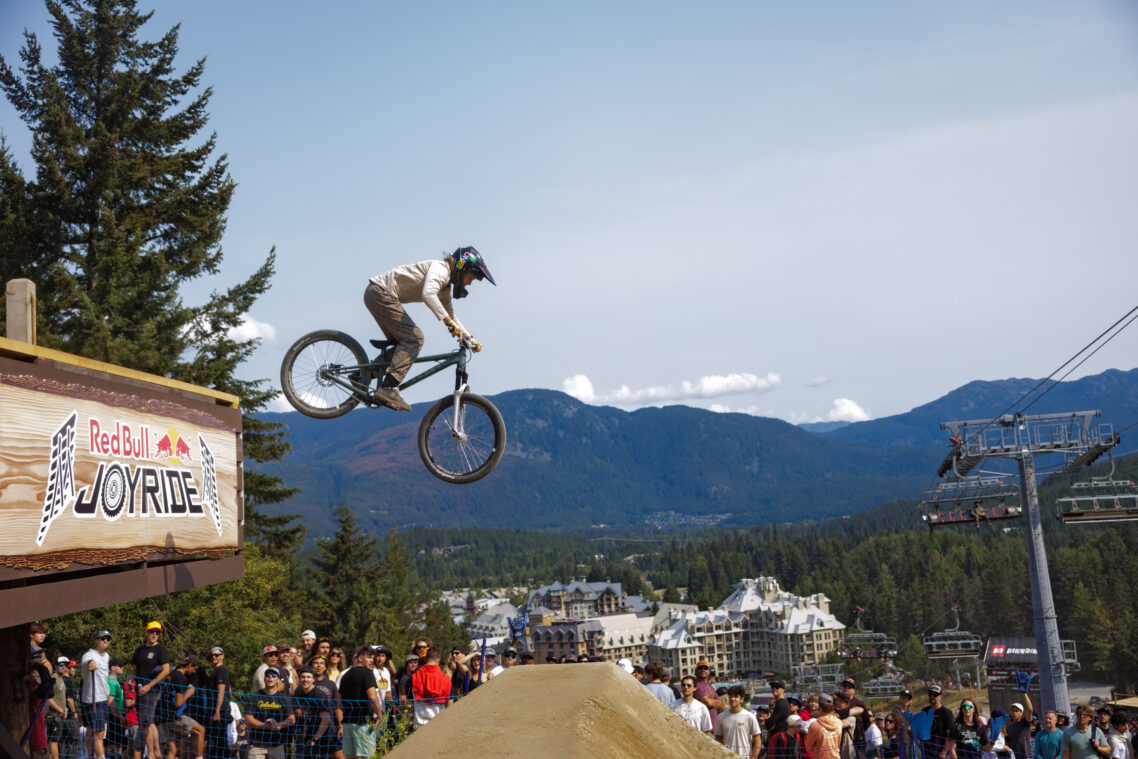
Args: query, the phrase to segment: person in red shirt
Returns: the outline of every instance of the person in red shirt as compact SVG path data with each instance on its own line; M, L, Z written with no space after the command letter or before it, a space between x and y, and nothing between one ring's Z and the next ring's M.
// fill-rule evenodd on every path
M412 683L415 697L414 718L416 726L423 726L454 701L451 695L451 680L440 666L442 652L438 646L432 646L427 651L426 664L420 666L413 676Z

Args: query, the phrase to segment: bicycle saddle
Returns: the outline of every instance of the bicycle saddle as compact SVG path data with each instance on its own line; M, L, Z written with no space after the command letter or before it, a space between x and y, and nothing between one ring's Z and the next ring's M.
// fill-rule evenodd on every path
M378 349L383 349L394 346L396 342L389 340L384 340L370 339L369 341L372 346Z

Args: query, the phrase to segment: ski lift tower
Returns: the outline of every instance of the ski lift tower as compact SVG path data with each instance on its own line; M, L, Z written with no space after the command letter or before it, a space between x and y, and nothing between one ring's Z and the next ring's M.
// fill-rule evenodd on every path
M1023 502L1023 514L1028 520L1027 538L1035 633L1043 710L1067 710L1070 704L1063 654L1047 566L1035 472L1035 457L1051 454L1062 457L1061 472L1074 473L1086 468L1119 443L1119 436L1110 425L1094 421L1102 415L1098 410L1068 413L1039 415L1005 414L997 419L945 422L940 427L951 432L952 449L938 469L937 476L953 481L963 480L987 458L1014 459L1018 464Z

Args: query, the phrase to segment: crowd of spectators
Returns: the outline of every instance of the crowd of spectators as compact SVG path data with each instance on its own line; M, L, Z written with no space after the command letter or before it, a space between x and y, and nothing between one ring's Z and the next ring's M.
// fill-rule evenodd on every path
M477 647L445 651L424 637L416 638L402 658L384 645L343 646L305 629L299 646L267 643L261 651L262 663L246 677L234 678L225 663L225 648L214 645L203 660L196 651L182 651L174 660L162 644L163 624L150 621L129 660L110 656L113 634L100 630L78 662L64 655L49 664L43 645L47 628L33 625L31 643L33 674L28 679L32 722L28 747L42 759L139 759L164 756L168 759L337 759L370 757L423 726L455 701L514 666L534 665L533 654L508 646L499 652ZM783 681L770 680L770 702L751 709L750 695L742 685L717 686L715 670L704 660L679 680L659 661L640 667L624 658L616 664L643 684L648 692L692 726L737 755L754 759L1135 759L1138 718L1125 712L1079 706L1070 725L1067 715L1048 711L1038 720L1027 692L1007 711L984 716L975 700L965 697L954 712L943 705L942 687L932 683L925 691L929 705L914 710L912 692L903 691L893 709L876 713L856 693L856 681L847 678L835 692L788 697ZM559 664L605 660L570 654L546 663Z

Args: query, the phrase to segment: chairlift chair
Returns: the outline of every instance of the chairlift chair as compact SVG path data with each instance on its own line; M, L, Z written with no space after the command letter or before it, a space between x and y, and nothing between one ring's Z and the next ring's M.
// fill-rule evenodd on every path
M1071 494L1056 500L1057 518L1064 523L1075 522L1105 522L1138 520L1138 491L1133 480L1114 480L1114 460L1111 454L1111 471L1106 477L1073 484L1070 489Z
M857 632L850 633L845 636L838 651L839 657L843 659L857 660L866 659L892 659L897 657L897 642L895 638L884 634L866 630L861 626L862 607L858 606L857 611L856 626Z
M970 476L950 478L923 494L919 507L922 513L922 519L932 532L937 527L972 523L978 530L980 524L1022 518L1023 514L1019 486L1009 482L1003 477Z
M946 630L922 637L922 642L927 658L932 659L944 659L973 658L979 656L983 649L983 641L979 636L969 632L960 630L959 606L952 606L956 621L955 626Z

